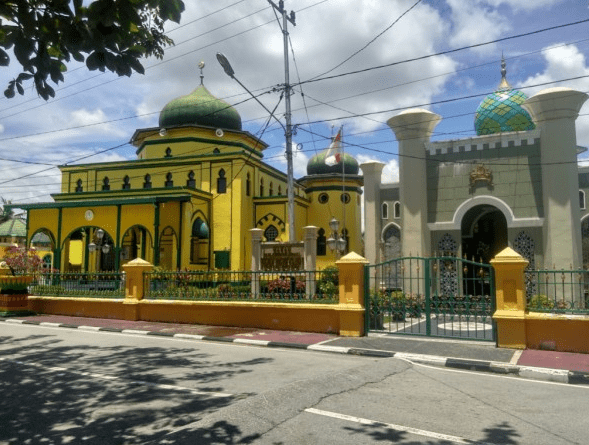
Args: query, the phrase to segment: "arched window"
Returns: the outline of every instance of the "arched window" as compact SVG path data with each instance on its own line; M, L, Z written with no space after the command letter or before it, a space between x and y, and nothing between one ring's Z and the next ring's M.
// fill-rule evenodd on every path
M317 243L317 253L316 251L317 256L325 256L326 254L326 241L325 230L321 227L318 232Z
M278 185L278 195L281 196L282 196L282 192L281 185Z
M579 201L581 211L586 209L585 195L585 193L583 190L579 190Z
M383 202L381 211L382 217L382 219L388 219L388 204Z
M260 180L260 196L262 197L264 194L264 181L262 177Z
M144 181L143 188L146 189L150 189L152 188L151 177L149 174L146 174L144 177Z
M399 203L398 201L394 203L394 217L395 219L399 219L401 215L401 208L400 201Z
M166 175L165 187L173 187L173 177L172 173L168 172Z
M250 174L251 173L247 173L246 180L246 196L250 196L251 185Z
M172 151L170 147L167 147L165 151L165 157L172 157Z
M110 190L109 178L108 177L104 177L103 180L102 189L103 191L107 191Z
M122 189L129 189L131 188L130 183L130 178L127 174L124 178L123 182Z
M271 242L275 241L278 236L278 231L274 225L269 225L264 232L264 238L265 236L267 242Z
M223 169L219 170L219 175L217 179L217 192L218 194L222 194L226 193L226 183L225 172Z
M187 187L194 188L195 188L195 175L193 171L188 172Z
M269 196L273 196L273 183L271 180L269 188Z
M76 183L75 193L76 192L83 192L83 187L82 185L83 183L81 179L78 179Z
M208 264L209 252L209 228L205 221L199 217L197 217L192 226L191 241L191 249L190 260L192 264Z
M215 148L213 151L214 154L219 154L220 152L219 148Z

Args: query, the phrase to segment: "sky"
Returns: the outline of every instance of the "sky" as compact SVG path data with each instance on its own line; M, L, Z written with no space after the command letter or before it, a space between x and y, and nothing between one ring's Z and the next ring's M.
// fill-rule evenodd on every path
M342 125L345 151L361 162L375 160L385 163L382 180L386 183L398 182L397 141L386 120L409 108L426 108L443 117L433 132L433 141L474 137L474 113L485 96L495 90L501 78L501 56L505 56L508 82L530 96L547 87L564 86L589 93L589 22L570 25L589 18L589 7L586 0L285 0L285 9L296 13L296 26L288 23L292 114L295 179L305 176L308 159L324 149ZM275 87L285 84L283 33L268 0L184 0L186 7L180 24L170 23L166 28L176 45L168 48L163 59L144 59L145 73L120 78L111 73L90 72L77 62L69 64L64 83L57 85L55 98L45 103L28 84L24 96L0 100L0 197L15 203L52 202L50 194L59 192L60 174L57 165L80 162L104 162L136 159L135 148L128 143L136 129L157 127L160 110L172 99L189 93L200 84L199 62L204 61L204 84L212 94L234 105L242 119L244 129L262 138L269 146L264 152L264 161L286 173L284 129L274 121L267 125L268 114L240 85L225 74L214 55L221 51L230 61L236 77L270 109L284 123L285 104ZM577 123L577 144L589 147L589 100L582 108ZM20 73L18 63L0 69L0 86L5 85ZM587 162L588 152L580 156L580 163Z

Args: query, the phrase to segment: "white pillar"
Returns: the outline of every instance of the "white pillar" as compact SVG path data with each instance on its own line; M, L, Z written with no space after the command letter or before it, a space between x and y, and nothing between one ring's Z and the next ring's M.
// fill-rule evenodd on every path
M401 212L402 242L402 256L417 255L426 256L430 254L431 247L429 230L427 226L427 179L425 143L429 141L432 131L442 118L438 115L423 109L412 109L403 112L387 121L388 125L394 132L398 140Z
M576 133L575 122L581 107L588 98L587 94L567 88L558 87L543 90L527 100L523 105L531 114L540 131L543 201L545 224L543 233L545 253L545 267L551 268L555 265L557 269L582 268L582 255L578 173Z
M316 294L316 279L315 275L316 263L317 237L318 227L314 226L307 226L303 228L304 232L304 264L306 279L306 295L307 299L311 299Z
M251 285L251 294L252 298L258 297L260 292L260 276L259 272L261 268L261 242L263 233L262 229L253 228L255 229L250 229L251 237L252 249L251 268L252 272Z
M363 172L364 184L364 236L365 258L372 264L377 264L380 260L379 256L382 226L382 220L380 212L381 201L380 196L380 191L382 172L385 164L375 161L371 161L359 165Z

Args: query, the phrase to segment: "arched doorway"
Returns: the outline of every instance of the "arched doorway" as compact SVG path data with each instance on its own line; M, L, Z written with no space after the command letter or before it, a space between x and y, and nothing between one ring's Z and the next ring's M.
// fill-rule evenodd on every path
M484 263L488 263L498 253L508 246L507 220L502 212L494 206L486 204L482 204L474 207L467 211L463 218L461 223L462 253L467 259Z
M140 225L134 225L128 229L122 237L120 258L121 260L121 265L129 261L139 258L153 263L153 242L150 232L144 227Z
M100 227L88 226L76 229L69 234L64 241L62 249L63 255L62 259L64 272L74 272L111 271L115 269L115 247L113 239L109 233Z
M180 266L177 262L178 240L176 233L172 227L168 226L162 230L160 237L159 250L160 248L159 257L159 266L168 271L175 270Z

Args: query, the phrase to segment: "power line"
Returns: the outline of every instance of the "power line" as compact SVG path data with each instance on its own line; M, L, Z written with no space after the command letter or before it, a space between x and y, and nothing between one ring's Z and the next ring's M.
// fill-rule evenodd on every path
M575 22L571 22L564 24L532 31L516 35L501 38L489 41L461 47L443 51L427 55L421 56L381 65L371 67L340 74L326 77L313 78L294 85L296 86L302 84L327 80L357 74L407 63L426 59L438 56L445 55L465 50L509 40L528 36L550 31L576 25L589 22L589 18Z

